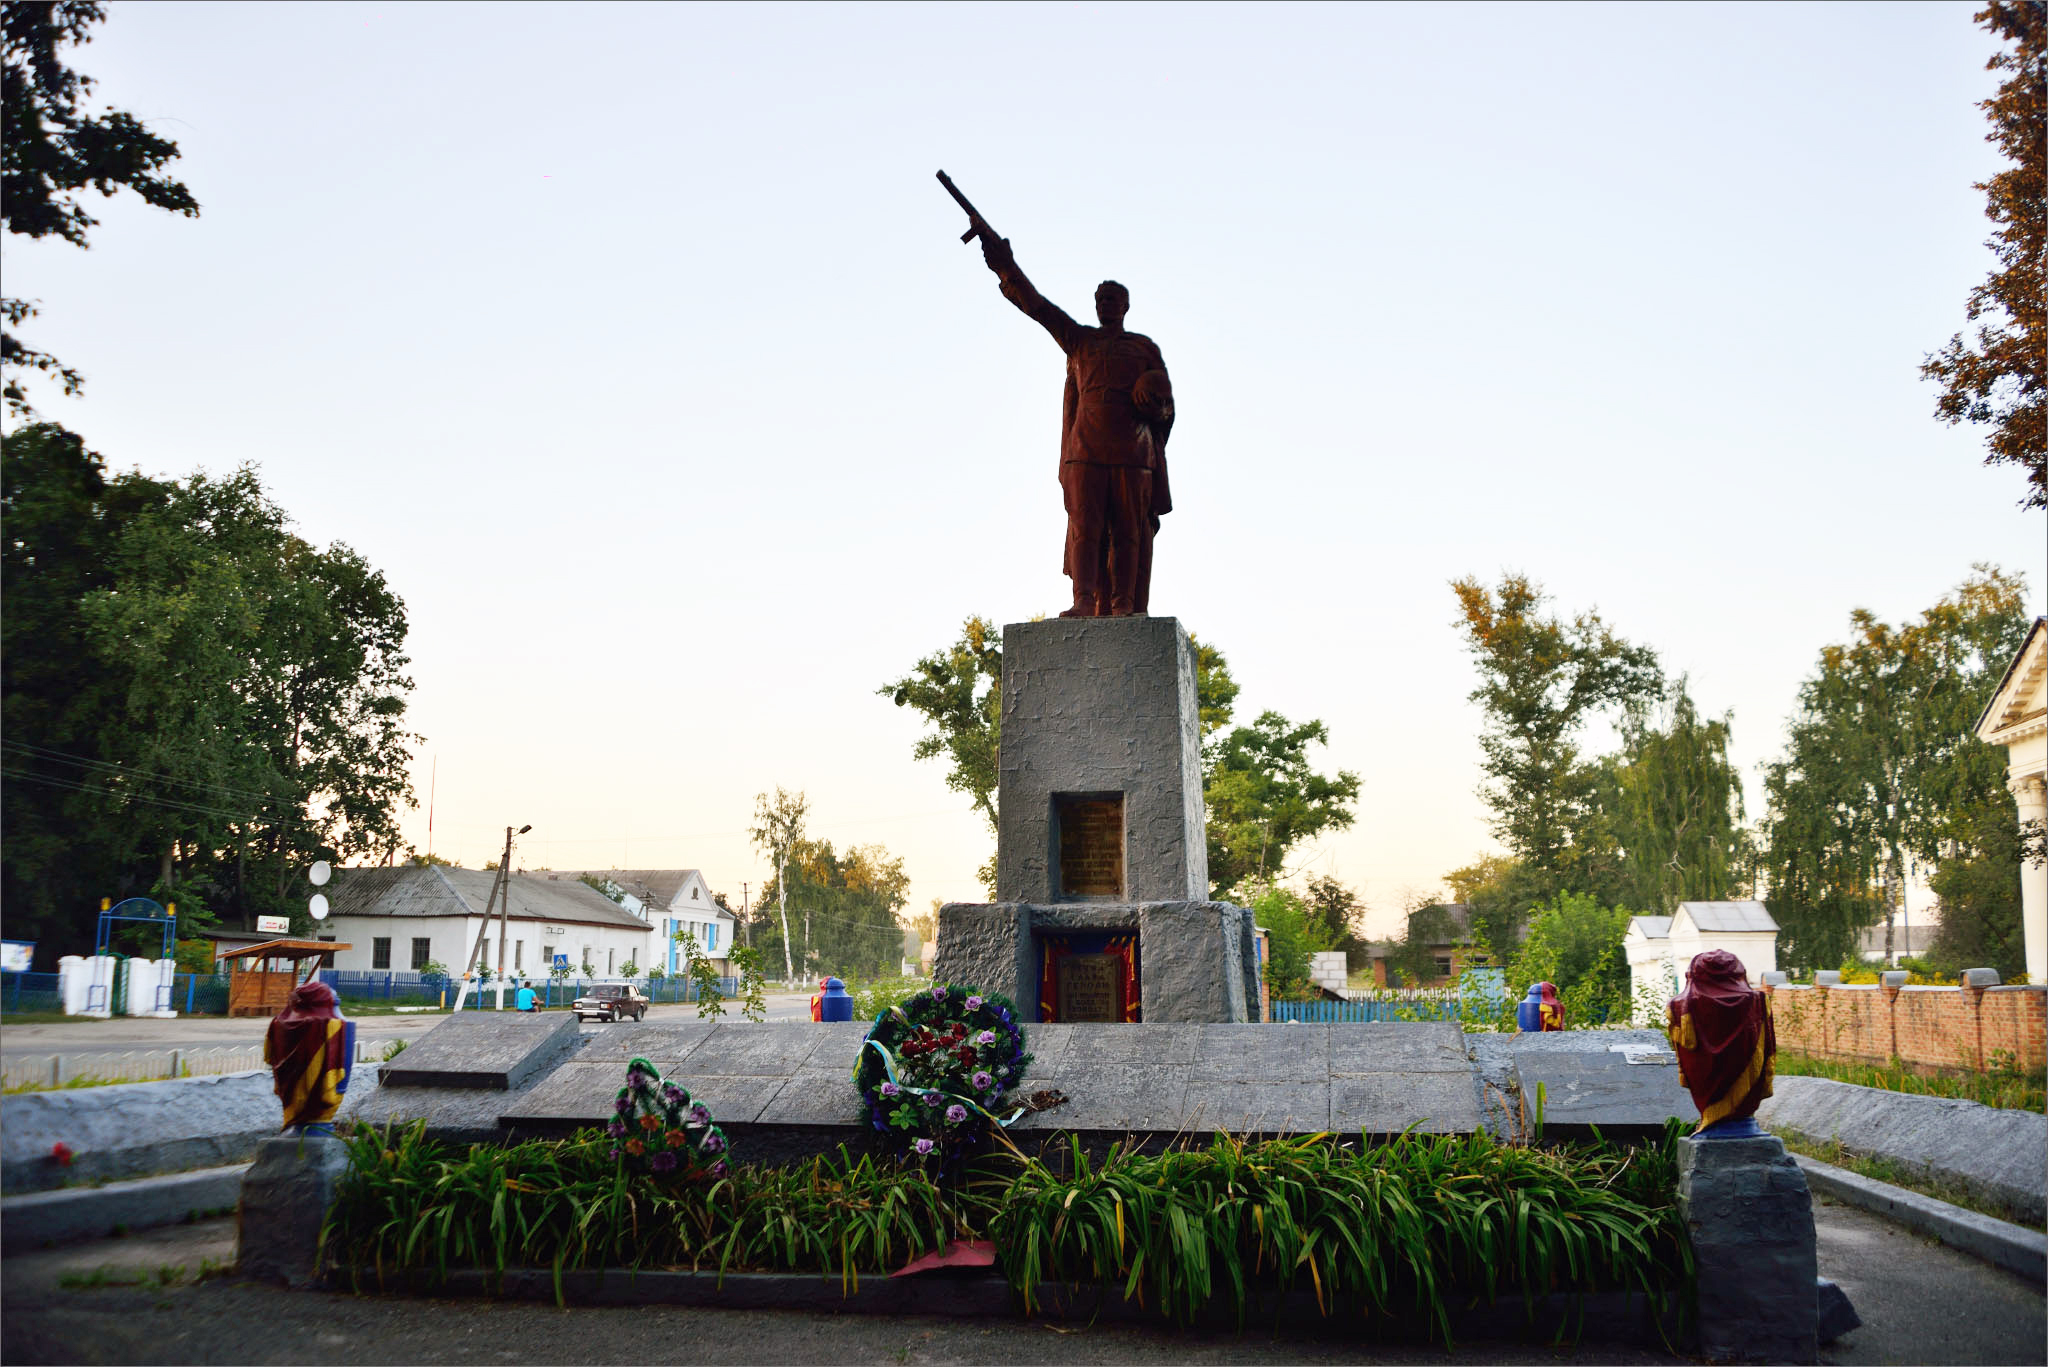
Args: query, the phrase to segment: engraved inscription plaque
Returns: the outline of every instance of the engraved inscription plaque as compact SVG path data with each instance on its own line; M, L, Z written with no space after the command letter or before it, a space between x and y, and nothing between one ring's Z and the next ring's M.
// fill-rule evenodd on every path
M1120 899L1125 895L1123 801L1122 794L1102 795L1057 794L1054 799L1059 855L1059 890L1063 897Z
M1116 1023L1122 1020L1119 979L1123 971L1121 957L1108 953L1065 955L1057 961L1058 982L1057 1013L1060 1022Z

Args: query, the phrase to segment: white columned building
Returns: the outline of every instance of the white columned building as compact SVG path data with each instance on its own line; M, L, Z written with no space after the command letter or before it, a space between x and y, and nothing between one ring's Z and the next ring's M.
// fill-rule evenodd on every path
M2017 803L2019 823L2040 829L2048 816L2048 690L2048 618L2037 618L1975 728L1978 738L2006 748L2008 755L2007 779ZM2023 931L2028 979L2033 984L2048 982L2048 864L2023 862L2021 870Z

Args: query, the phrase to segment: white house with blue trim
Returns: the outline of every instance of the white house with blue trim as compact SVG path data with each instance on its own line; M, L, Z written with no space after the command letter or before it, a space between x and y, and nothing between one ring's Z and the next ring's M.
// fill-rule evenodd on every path
M617 894L618 904L646 923L654 933L663 965L671 976L686 969L683 946L675 941L677 932L689 930L722 977L731 973L729 958L738 927L737 916L722 906L699 870L616 870L552 871L530 876L570 881L586 878L609 885L608 892Z

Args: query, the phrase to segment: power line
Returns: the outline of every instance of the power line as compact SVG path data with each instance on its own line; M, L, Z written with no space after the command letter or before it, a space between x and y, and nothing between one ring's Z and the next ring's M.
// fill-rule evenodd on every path
M0 769L0 775L20 781L36 783L93 796L127 802L141 802L234 821L248 820L250 814L245 811L229 811L142 793L122 792L94 786L53 775L42 775L20 770Z
M230 796L251 797L267 804L282 803L292 805L289 799L278 798L272 794L194 780L142 769L112 761L96 760L11 739L0 742L0 746L34 757L66 763L85 769L102 771L111 775L172 784Z

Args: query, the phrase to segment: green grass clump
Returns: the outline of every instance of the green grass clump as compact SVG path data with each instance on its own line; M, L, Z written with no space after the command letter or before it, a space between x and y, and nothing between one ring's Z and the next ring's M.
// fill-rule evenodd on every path
M789 1168L735 1166L728 1177L698 1186L671 1185L625 1172L611 1156L611 1141L595 1129L568 1139L454 1149L425 1139L423 1122L405 1128L359 1129L348 1138L353 1163L322 1233L326 1258L382 1285L387 1277L421 1274L437 1279L458 1268L548 1267L562 1270L599 1267L820 1273L856 1286L860 1275L885 1274L953 1239L978 1237L978 1211L972 1199L945 1192L920 1172L844 1153Z
M2041 1112L2048 1109L2048 1076L2040 1069L2021 1071L2004 1051L1998 1051L1987 1071L1916 1072L1896 1056L1885 1065L1820 1059L1781 1050L1774 1063L1778 1076L1812 1076L1895 1092L1969 1100L1993 1107Z
M992 1238L1001 1269L1034 1310L1064 1287L1097 1286L1183 1324L1210 1309L1244 1318L1267 1293L1308 1288L1324 1313L1390 1316L1448 1340L1450 1306L1468 1299L1616 1290L1642 1291L1661 1304L1691 1279L1691 1249L1676 1203L1676 1142L1682 1127L1673 1122L1659 1142L1629 1149L1602 1144L1553 1151L1499 1144L1487 1136L1405 1136L1384 1146L1334 1142L1330 1135L1255 1141L1220 1135L1206 1145L1150 1155L1115 1148L1097 1163L1073 1140L1053 1165L1008 1146L953 1186L941 1185L916 1168L839 1153L787 1169L736 1166L729 1177L698 1187L671 1187L620 1171L602 1134L458 1150L426 1140L423 1124L350 1135L353 1164L323 1233L327 1261L350 1269L358 1285L444 1278L451 1270L541 1267L563 1270L600 1267L816 1273L854 1287L956 1239Z
M1453 1299L1625 1289L1662 1297L1691 1276L1690 1245L1676 1207L1676 1126L1658 1144L1632 1150L1599 1146L1559 1151L1502 1146L1487 1136L1405 1136L1385 1146L1333 1145L1328 1135L1255 1142L1219 1135L1206 1147L1151 1156L1115 1151L1098 1166L1074 1144L1065 1176L1032 1161L1004 1194L991 1226L1004 1270L1032 1308L1051 1286L1097 1283L1183 1324L1218 1300L1242 1322L1257 1292L1309 1288L1323 1314L1351 1313L1418 1320L1447 1341Z

